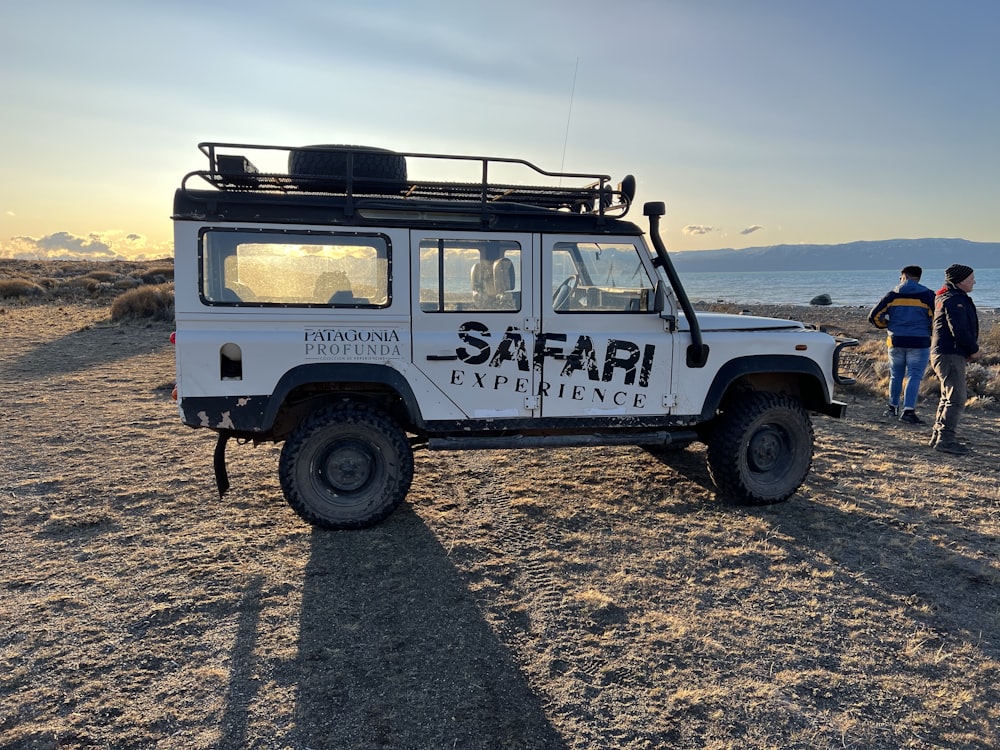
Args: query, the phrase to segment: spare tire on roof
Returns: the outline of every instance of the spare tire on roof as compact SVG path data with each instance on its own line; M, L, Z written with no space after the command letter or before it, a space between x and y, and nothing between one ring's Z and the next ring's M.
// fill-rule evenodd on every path
M343 145L315 145L289 150L289 174L295 177L305 177L300 183L304 189L345 192L350 178L352 192L384 194L404 192L407 186L407 174L405 157L390 150L372 147ZM351 174L347 174L349 157L353 164Z

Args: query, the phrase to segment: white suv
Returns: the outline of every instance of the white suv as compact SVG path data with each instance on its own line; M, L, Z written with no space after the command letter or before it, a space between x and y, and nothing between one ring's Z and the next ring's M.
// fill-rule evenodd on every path
M786 320L694 313L658 233L663 203L646 203L651 249L642 228L622 218L634 200L634 177L613 186L606 175L547 172L519 159L403 153L353 146L290 147L203 143L208 168L187 174L174 198L177 397L182 422L218 432L214 466L220 493L227 490L226 440L284 441L278 468L287 502L307 521L328 528L359 528L381 521L403 501L413 477L413 450L636 445L663 459L695 440L706 442L709 471L723 497L746 503L780 502L796 492L811 466L814 436L808 411L841 417L846 407L833 397L841 348L857 344ZM414 166L429 176L413 180Z

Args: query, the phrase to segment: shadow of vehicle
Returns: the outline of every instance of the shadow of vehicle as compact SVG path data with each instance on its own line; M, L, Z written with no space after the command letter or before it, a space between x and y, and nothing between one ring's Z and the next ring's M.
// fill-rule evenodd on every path
M303 587L297 658L282 665L279 681L296 689L294 725L285 741L296 747L323 748L508 748L529 749L566 748L505 647L488 627L437 539L416 515L404 508L377 528L350 532L313 531ZM245 747L247 716L243 707L251 704L255 692L252 662L256 628L253 581L244 595L241 622L232 660L246 665L234 672L224 724L224 748Z

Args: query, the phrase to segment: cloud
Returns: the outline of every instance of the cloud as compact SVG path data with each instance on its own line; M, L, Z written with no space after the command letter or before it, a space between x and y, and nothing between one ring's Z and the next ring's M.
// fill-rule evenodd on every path
M16 216L15 212L11 210L7 210L6 212L5 210L5 215L12 217Z
M686 235L704 235L716 231L715 227L704 225L688 225L683 228L682 232Z
M739 232L743 235L748 235L753 233L764 228L763 226L754 224L747 227Z
M0 257L34 260L138 260L152 258L166 257L172 254L172 248L169 243L151 243L143 235L115 230L92 232L85 236L76 235L66 231L58 232L40 237L16 236L5 242L0 242Z

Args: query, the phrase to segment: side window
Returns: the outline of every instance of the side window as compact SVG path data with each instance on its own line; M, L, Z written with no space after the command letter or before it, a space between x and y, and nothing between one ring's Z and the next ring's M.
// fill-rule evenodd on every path
M263 306L386 307L390 301L390 248L387 238L379 235L368 236L327 234L323 235L223 230L207 230L202 233L199 251L202 300L209 304Z
M642 262L639 248L632 244L602 243L556 243L553 249L552 262L552 308L559 313L617 312L621 313L644 312L650 310L654 286Z
M506 240L425 239L420 244L420 309L426 312L485 311L515 312L521 310L521 248L517 242Z

